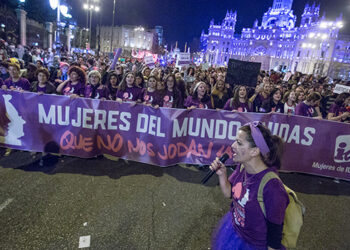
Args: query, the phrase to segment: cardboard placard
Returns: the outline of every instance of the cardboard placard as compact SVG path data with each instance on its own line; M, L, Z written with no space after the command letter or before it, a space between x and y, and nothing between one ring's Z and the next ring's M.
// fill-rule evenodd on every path
M246 86L255 87L257 83L257 79L259 72L260 74L261 63L250 62L237 60L233 59L229 59L227 72L225 81L231 85L242 85Z

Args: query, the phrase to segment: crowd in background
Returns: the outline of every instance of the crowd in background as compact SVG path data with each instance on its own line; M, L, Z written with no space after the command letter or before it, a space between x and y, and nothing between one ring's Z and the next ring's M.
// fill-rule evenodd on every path
M154 68L147 67L139 60L127 58L121 62L118 57L110 59L106 56L100 56L88 54L71 54L61 53L60 57L54 50L46 49L17 47L7 44L3 39L0 43L0 85L3 90L29 91L41 94L58 94L68 96L72 98L90 98L123 102L134 102L155 107L180 108L192 109L197 108L224 110L236 112L284 113L290 115L298 115L341 122L350 122L350 93L335 94L333 91L336 84L340 84L350 86L350 82L324 77L303 74L296 72L285 81L285 73L271 71L260 71L255 87L242 86L239 82L232 84L225 82L227 67L210 67L204 70L201 65L197 66L177 67L173 65L158 65Z

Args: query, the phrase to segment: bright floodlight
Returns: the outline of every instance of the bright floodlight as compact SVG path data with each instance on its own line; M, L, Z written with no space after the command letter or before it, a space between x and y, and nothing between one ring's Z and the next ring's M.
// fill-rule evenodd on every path
M320 27L322 28L326 28L327 26L327 22L321 22Z
M328 38L328 35L327 34L323 34L321 38L324 40Z
M313 38L315 36L315 32L314 34L313 32L309 34L309 38Z
M95 12L96 10L98 12L100 9L97 5L95 8Z
M337 25L336 23L337 27L342 28L343 26L343 22L337 22Z
M25 3L25 0L19 0L20 3Z
M60 5L60 12L61 12L63 16L67 17L68 13L68 7L64 5Z
M52 9L56 9L58 6L58 0L50 0L50 6Z
M83 7L84 9L88 9L90 7L86 4L84 4Z

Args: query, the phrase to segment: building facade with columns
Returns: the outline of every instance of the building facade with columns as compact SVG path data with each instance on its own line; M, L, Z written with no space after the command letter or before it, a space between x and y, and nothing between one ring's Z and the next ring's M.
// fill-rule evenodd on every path
M341 15L334 20L327 20L325 16L320 16L320 5L312 4L313 5L306 4L301 19L300 25L296 27L297 18L294 14L292 8L293 0L274 0L272 6L264 14L260 26L258 20L255 21L252 28L243 28L241 35L235 34L235 27L237 20L237 12L228 11L223 21L219 24L214 24L214 19L210 22L208 35L202 32L201 37L201 47L203 54L203 61L216 65L226 65L230 58L246 61L259 62L262 64L261 69L266 70L272 69L282 71L300 72L310 74L330 75L334 77L348 79L350 78L349 66L350 64L350 37L340 35L339 32L343 26L342 17Z
M158 39L154 39L157 34L155 29L146 29L140 26L135 26L123 25L121 26L115 26L112 33L112 26L105 26L97 27L96 40L98 40L98 34L100 34L100 47L101 52L111 52L115 48L123 48L124 51L140 50L144 50L151 51L153 47L155 42L158 43ZM111 37L113 33L113 38Z

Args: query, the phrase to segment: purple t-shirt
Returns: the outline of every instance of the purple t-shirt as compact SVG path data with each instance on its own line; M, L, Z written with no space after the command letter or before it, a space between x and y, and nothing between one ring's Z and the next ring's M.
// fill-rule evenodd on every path
M231 111L235 110L239 112L252 112L252 110L250 106L249 106L247 102L243 103L239 102L239 105L236 107L232 99L233 98L229 99L226 103L224 107L224 110L228 110Z
M41 92L46 93L46 86L42 87L41 88L38 84L37 88L37 92Z
M65 86L62 91L63 95L68 96L75 94L79 96L85 96L85 87L83 83L82 82L78 82L78 83L74 85L73 86L71 81L68 81L66 85Z
M346 108L341 106L339 106L335 103L334 103L330 106L329 111L328 113L332 113L335 115L333 116L338 116L344 114L342 113L346 112Z
M142 100L142 89L138 87L131 87L133 88L126 87L125 91L119 90L117 92L116 97L121 99L124 101L133 101Z
M267 227L264 215L257 199L258 190L261 180L266 173L272 171L276 172L276 168L269 168L256 174L248 174L244 168L241 172L239 165L232 175L228 179L231 184L231 198L232 196L231 210L233 217L232 224L238 234L249 243L259 247L267 247ZM267 220L273 223L281 225L284 220L285 210L289 202L289 198L280 179L271 179L265 186L263 193L266 216Z
M158 105L160 104L160 98L161 98L159 94L156 90L152 92L147 91L146 87L144 90L143 88L143 102L144 100L145 104Z
M303 102L302 102L298 104L295 109L295 115L297 115L309 117L313 117L314 110L313 107L307 105Z
M212 109L212 105L211 100L210 98L207 98L207 101L203 102L203 101L198 99L194 99L192 96L188 96L185 101L184 106L188 108L192 106L196 106L196 108L211 109Z
M13 82L11 77L7 79L6 78L5 82L4 82L8 89L17 90L22 90L29 91L30 89L30 84L28 80L24 78L20 77L18 81L17 82Z
M85 98L100 99L102 98L109 99L109 92L108 88L102 85L101 85L97 88L95 92L95 96L92 96L93 92L93 88L92 85L88 84L85 89Z

